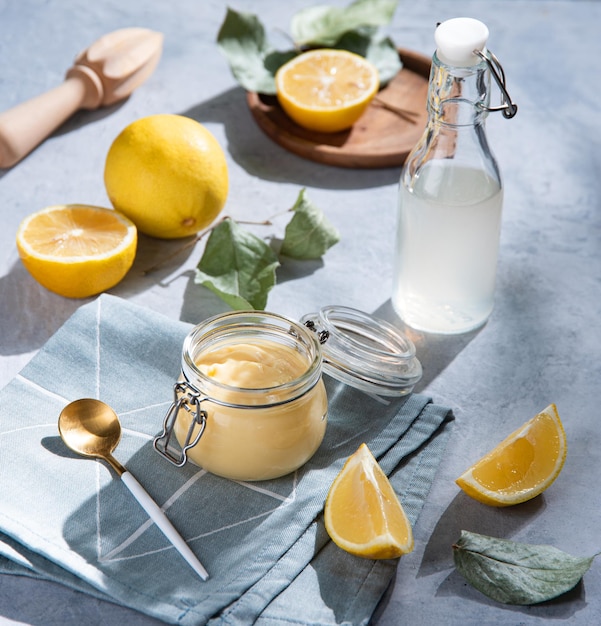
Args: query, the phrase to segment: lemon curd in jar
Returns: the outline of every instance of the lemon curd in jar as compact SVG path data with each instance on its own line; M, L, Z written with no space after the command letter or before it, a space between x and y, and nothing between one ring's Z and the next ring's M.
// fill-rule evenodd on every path
M186 452L190 460L208 471L221 476L238 480L265 480L288 474L304 464L316 451L324 437L327 419L327 397L321 374L321 356L318 344L307 330L296 325L296 331L277 326L264 328L251 322L227 331L227 324L195 338L193 331L184 346L183 375L190 384L201 392L201 409L206 413L206 424L198 442ZM184 445L192 419L190 412L180 409L174 424L174 433L180 445Z

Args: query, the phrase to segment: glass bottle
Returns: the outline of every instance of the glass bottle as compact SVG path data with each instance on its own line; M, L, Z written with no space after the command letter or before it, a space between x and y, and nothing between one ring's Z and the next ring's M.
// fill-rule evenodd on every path
M494 56L485 48L489 30L482 22L469 18L457 18L441 23L434 32L437 48L432 60L427 104L428 121L423 135L407 158L400 177L396 254L392 303L402 320L413 328L428 332L450 334L466 332L483 325L492 311L501 222L503 187L498 165L489 147L485 131L485 120L489 111L501 110L506 118L512 117L518 109L510 100L506 91L503 70ZM492 74L502 91L502 106L490 108L490 78Z

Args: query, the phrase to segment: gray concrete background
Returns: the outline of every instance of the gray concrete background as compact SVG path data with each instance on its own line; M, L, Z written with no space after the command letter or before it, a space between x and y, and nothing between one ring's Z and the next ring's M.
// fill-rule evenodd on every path
M452 567L451 545L462 529L533 543L549 543L575 555L591 555L601 550L599 515L601 509L598 393L601 368L601 140L598 110L601 4L593 1L547 0L401 0L390 33L397 45L431 55L435 22L464 14L484 20L491 30L490 46L504 65L511 94L520 107L516 119L507 122L499 114L489 117L488 134L505 179L505 203L495 311L485 328L469 335L444 338L411 332L425 370L417 390L454 409L456 420L449 447L417 526L415 551L400 560L396 580L373 619L378 626L452 624L538 624L556 621L585 625L601 623L601 565L596 561L580 586L556 601L533 607L509 607L492 602L468 586ZM145 26L165 33L164 57L152 77L126 102L108 109L77 114L19 165L0 172L0 387L6 385L82 302L57 297L36 284L20 263L13 240L20 220L30 213L51 204L77 202L109 206L102 179L104 160L111 142L126 125L144 115L167 112L188 115L208 126L226 150L232 185L225 212L238 219L263 219L291 206L302 186L342 233L341 242L326 254L323 264L286 264L280 270L267 309L296 318L327 304L341 304L376 313L402 326L390 307L397 170L355 171L323 166L300 159L272 143L258 128L214 41L227 6L219 1L67 0L0 0L0 111L60 84L76 53L107 32L127 26ZM569 453L561 476L544 495L524 505L500 510L482 506L460 493L453 480L478 457L552 401L557 404L567 432ZM139 273L178 244L142 238L135 268L111 293L192 324L227 307L219 300L193 284L193 270L201 255L200 247L150 276ZM112 624L151 625L152 619L45 582L0 575L0 622L37 625ZM261 15L275 40L297 10L315 3L303 1L238 0L232 7Z

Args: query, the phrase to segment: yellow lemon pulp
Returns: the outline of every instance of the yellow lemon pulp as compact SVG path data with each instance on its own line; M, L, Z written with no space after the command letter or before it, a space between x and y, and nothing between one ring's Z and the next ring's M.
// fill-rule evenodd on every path
M362 444L356 452L350 456L331 486L326 500L324 514L326 529L332 540L341 548L355 555L374 559L395 558L412 551L414 546L412 528L400 503L387 477L366 445Z
M342 50L320 49L303 53L282 66L276 73L275 81L278 101L284 110L296 123L305 128L321 132L337 132L351 127L361 116L379 89L379 78L377 69L369 61L358 55Z
M137 232L135 225L130 220L111 209L84 205L59 205L46 208L25 218L18 229L16 240L18 251L23 264L34 278L47 289L65 297L82 298L97 294L114 286L123 278L133 263L136 254Z
M198 443L188 450L188 458L208 471L235 480L266 480L282 476L295 470L313 456L324 437L327 421L327 399L324 385L322 380L299 396L292 392L299 387L295 382L306 373L313 357L294 346L263 338L254 341L251 337L235 339L232 331L230 338L216 339L193 356L200 373L213 381L199 381L210 398L202 404L207 416L205 428ZM195 437L200 428L193 425L191 412L180 411L174 427L177 440L183 446L192 425Z
M220 213L227 199L229 184L227 163L224 153L215 137L202 125L187 117L169 114L158 114L139 119L126 127L113 142L106 157L104 176L106 191L114 207L133 221L141 232L152 237L170 239L190 236L209 226Z
M456 480L457 485L469 495L479 501L494 506L507 506L527 501L540 494L552 484L559 474L564 464L567 452L567 444L565 432L555 405L552 404L512 433L497 446L473 465Z

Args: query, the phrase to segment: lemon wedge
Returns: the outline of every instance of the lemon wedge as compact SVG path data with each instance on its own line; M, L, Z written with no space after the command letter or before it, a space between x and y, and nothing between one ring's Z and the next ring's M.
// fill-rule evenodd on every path
M470 496L483 503L494 506L509 506L530 500L541 493L551 485L560 473L565 461L567 450L567 442L565 432L555 405L551 404L533 418L522 425L461 475L456 481L457 485Z
M342 549L357 556L374 559L396 558L413 550L414 544L412 529L400 502L387 477L379 465L366 444L362 444L354 454L350 456L330 487L326 500L324 514L326 529L332 540Z

